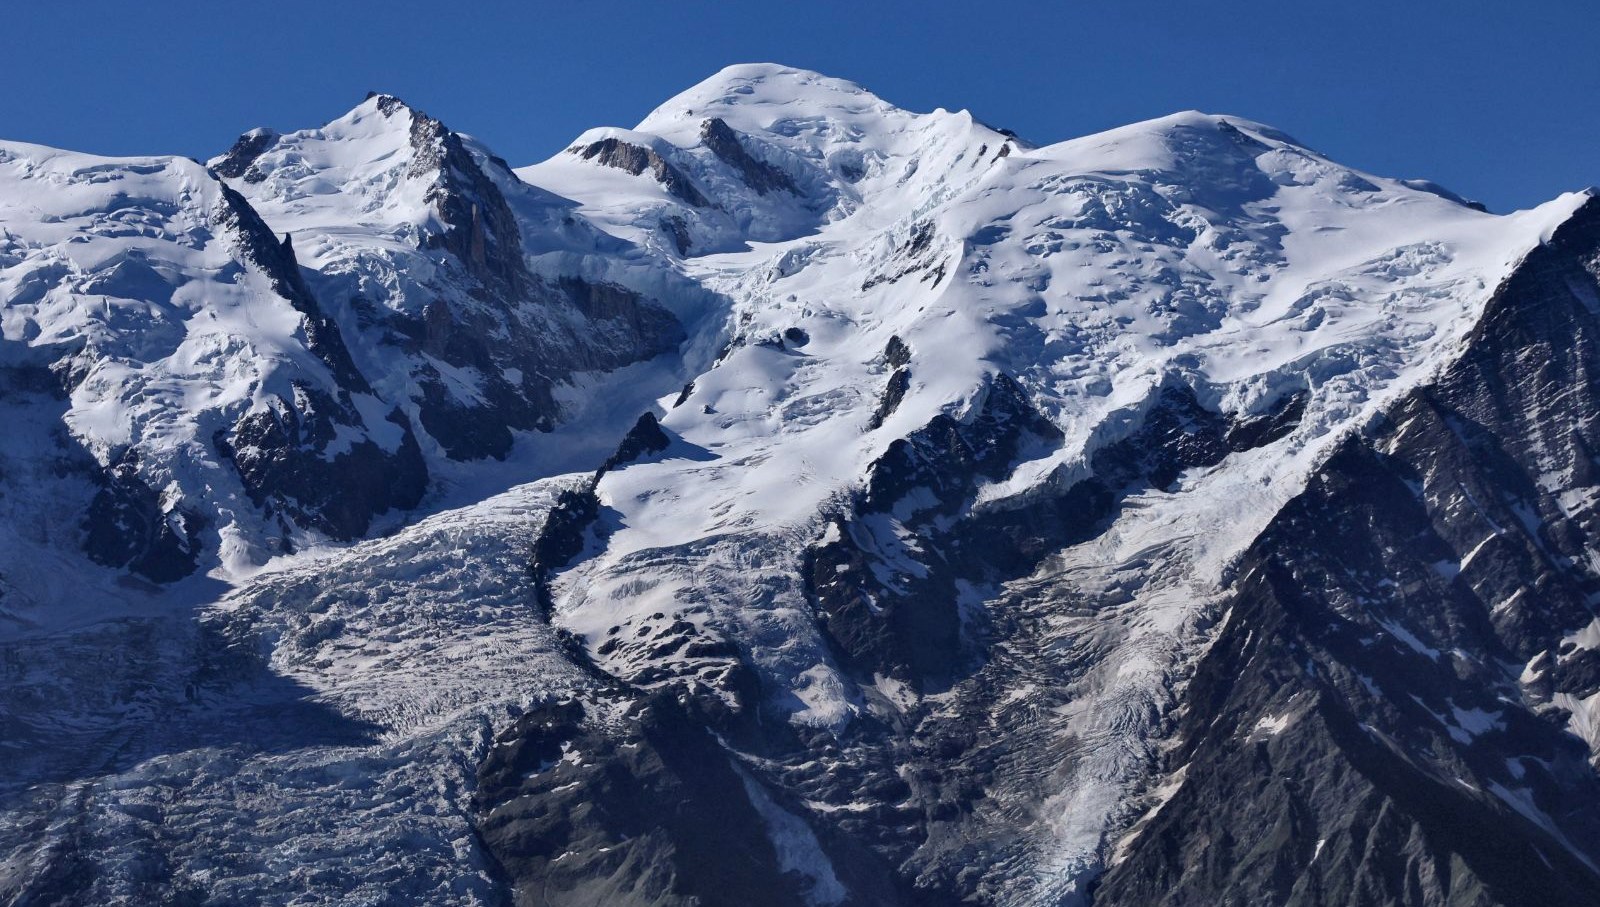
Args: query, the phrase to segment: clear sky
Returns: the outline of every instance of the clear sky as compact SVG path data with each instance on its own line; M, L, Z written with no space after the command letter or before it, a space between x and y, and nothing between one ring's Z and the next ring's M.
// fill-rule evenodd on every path
M632 125L660 102L729 63L773 60L857 81L893 103L915 110L968 108L981 119L1043 144L1187 108L1237 115L1273 124L1341 162L1387 176L1429 178L1504 211L1600 182L1600 9L1583 0L1401 0L1086 2L808 0L804 3L607 0L593 2L217 0L15 0L0 11L0 137L108 154L177 153L204 159L226 148L238 133L260 124L284 130L318 125L357 103L369 89L392 93L482 140L517 166L545 158L590 125Z

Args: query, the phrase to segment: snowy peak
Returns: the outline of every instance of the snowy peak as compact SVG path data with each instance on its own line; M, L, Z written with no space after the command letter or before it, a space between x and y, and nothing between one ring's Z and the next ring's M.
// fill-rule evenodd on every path
M391 95L372 93L351 111L321 127L282 134L261 128L244 134L228 152L210 161L213 170L246 196L278 228L305 239L301 244L306 265L322 271L361 248L404 254L421 249L443 250L496 294L517 293L527 281L522 256L587 254L600 250L619 251L616 242L572 214L573 203L520 182L503 160L477 141Z
M754 131L767 129L777 120L788 117L811 119L826 117L842 120L881 120L906 113L852 82L774 63L731 65L661 104L641 121L637 131L666 135L697 130L703 121L714 118L726 120L737 128Z
M282 135L251 133L214 165L241 176L228 179L276 229L290 236L312 283L335 307L362 367L425 430L429 451L450 460L503 459L511 453L517 432L548 431L565 416L557 391L582 372L604 371L663 352L680 336L671 316L639 290L619 285L630 280L654 289L665 277L631 249L573 213L573 203L523 183L489 150L391 95L373 94L345 115L321 127Z
M1220 204L1219 213L1249 198L1270 196L1279 187L1333 176L1328 192L1348 195L1378 190L1365 176L1329 161L1272 127L1238 117L1185 111L1030 150L1020 156L1059 171L1071 171L1075 177L1167 184L1196 198L1207 195ZM1232 201L1221 197L1230 193L1236 196Z
M367 223L414 234L441 228L441 213L434 208L439 184L469 176L449 170L477 170L461 146L461 139L439 122L390 95L372 94L351 111L321 127L282 134L260 128L241 136L230 151L210 163L221 177L242 182L249 196L270 216L274 208L292 208L302 221L341 222L354 213Z
M37 431L18 429L0 475L26 475L31 452L62 450L76 465L69 477L47 477L9 500L26 509L47 499L80 500L90 515L85 544L94 559L165 583L200 568L248 572L283 551L363 536L384 513L416 507L446 461L508 456L519 434L547 431L568 414L556 394L584 373L601 373L672 348L682 334L673 317L643 295L610 280L645 270L626 248L570 214L571 204L522 184L490 153L392 96L375 95L323 127L290 133L254 129L208 167L180 158L105 159L19 144L0 145L0 291L4 296L0 386L12 384L8 369L25 368L30 386L59 386L66 397L37 400ZM46 534L13 542L75 548L80 540ZM549 265L522 242L526 230Z
M912 114L832 91L812 106L789 100L807 76L758 67L729 70L649 117L629 134L688 177L728 220L688 210L649 185L648 167L613 180L593 160L548 162L524 171L624 233L678 218L695 241L677 264L730 298L725 353L663 406L657 451L608 470L551 518L569 562L539 564L553 622L571 632L601 669L648 689L673 685L834 742L864 739L885 716L937 723L969 702L975 727L992 728L997 701L1028 701L1015 729L1027 739L1090 740L1080 753L1041 748L1036 766L1053 781L1029 843L1017 903L1073 903L1105 864L1107 834L1145 783L1149 752L1181 678L1223 609L1217 605L1241 554L1317 476L1332 454L1458 361L1496 292L1581 200L1568 196L1534 211L1496 218L1433 190L1344 168L1266 125L1191 111L1037 149L1011 145L960 114ZM835 193L810 221L739 163L747 158ZM819 804L819 826L861 801L848 789L821 797L806 776L822 748L794 754L794 787ZM1009 633L1036 620L1012 674L986 632ZM976 861L928 843L927 861L964 873ZM978 816L955 824L1016 841L1014 816L988 826ZM850 153L863 164L848 181L829 165ZM986 790L1005 790L1010 761ZM1004 869L990 891L1017 883Z
M751 241L774 243L806 235L869 208L873 217L953 192L1019 146L1015 140L978 123L966 112L915 114L885 102L853 83L771 63L731 67L661 105L635 128L591 130L550 161L518 171L525 180L579 200L585 213L616 233L683 256L730 250Z
M760 63L730 68L670 100L634 128L596 128L519 178L475 140L384 94L313 130L248 132L207 168L176 158L107 159L0 143L0 703L12 758L0 808L1 888L38 902L395 900L471 905L534 896L550 904L1150 904L1386 901L1590 905L1600 856L1600 625L1594 622L1600 450L1600 201L1581 193L1499 217L1430 185L1345 168L1262 123L1190 111L1039 148L949 111L909 112L841 79ZM321 868L290 888L261 853L285 847Z
M53 374L62 396L9 400L18 412L42 418L53 410L67 431L52 433L24 414L5 452L9 475L25 473L42 450L75 466L10 489L8 524L25 527L31 506L87 496L83 543L92 559L163 581L180 578L210 555L250 562L277 548L290 522L319 535L347 539L364 533L375 512L414 505L421 492L420 461L404 461L410 426L373 397L337 326L305 283L291 245L277 237L245 199L196 163L176 158L99 159L30 146L4 146L0 175L7 204L0 205L0 293L6 301L0 369L39 367ZM338 484L343 471L375 470L360 491ZM22 547L62 544L50 535L24 535L9 542ZM244 499L279 513L276 521L229 502Z
M844 512L850 551L839 563L864 577L850 592L881 610L939 567L923 554L957 517L979 526L986 515L1069 494L1119 495L1127 482L1173 496L1162 517L1182 522L1189 576L1212 581L1332 444L1454 356L1493 288L1570 204L1498 219L1436 195L1339 166L1267 126L1190 111L1055 145L1024 150L961 114L911 114L867 101L856 112L831 101L804 119L777 94L799 77L760 68L691 90L724 116L646 119L669 140L652 144L718 204L717 215L763 212L770 217L720 220L629 184L647 174L596 180L594 162L548 162L524 172L620 229L651 230L652 219L679 219L697 241L679 265L731 299L725 352L672 401L660 424L687 452L609 472L595 484L595 505L616 515L599 553L553 584L556 616L624 674L662 668L607 642L617 625L656 614L671 595L637 596L643 565L691 549L701 561L683 577L695 600L734 626L752 595L742 574L706 579L755 548L770 556L771 576L796 576L794 539L824 540ZM816 684L834 691L791 699L795 722L831 726L855 708L848 685L819 677L814 663L777 650L750 655L778 690ZM739 172L739 152L795 180L810 172L833 194L825 212L779 206L792 193ZM1202 426L1208 441L1130 477L1115 464L1174 425ZM865 164L851 182L821 178L828 163L849 152ZM923 462L980 463L953 479ZM1125 538L1153 532L1130 515ZM869 491L876 484L899 488L895 501ZM1040 425L996 439L1001 426ZM1176 482L1186 469L1198 470L1191 489ZM710 583L726 590L725 601L702 591ZM992 413L987 401L1022 401ZM914 681L904 663L887 674ZM990 461L971 452L1006 451Z
M518 171L525 180L581 202L583 212L611 231L659 249L692 256L738 248L748 242L781 242L816 233L847 219L863 230L893 229L905 236L919 216L967 191L986 191L1039 164L1074 178L1125 179L1133 173L1192 193L1194 202L1228 217L1241 216L1239 205L1271 196L1279 186L1322 183L1322 193L1358 205L1418 193L1459 201L1441 189L1373 178L1334 164L1276 129L1247 119L1188 111L1038 149L984 125L965 112L913 113L886 102L854 83L776 64L731 66L663 104L632 129L607 128L588 131L550 161Z
M1188 192L1199 202L1205 196L1227 209L1230 195L1236 200L1282 189L1314 189L1318 195L1341 207L1382 205L1405 199L1428 202L1439 199L1483 213L1483 206L1465 199L1430 181L1389 179L1362 172L1333 161L1276 128L1238 116L1185 111L1034 149L1025 156L1069 166L1085 176L1099 174L1119 179L1141 174L1150 182L1163 183Z
M1062 143L1074 147L1094 141L1103 148L1127 142L1136 149L1143 142L1159 141L1167 151L1149 160L1162 162L1156 168L1183 173L1183 161L1211 157L1238 157L1227 152L1220 138L1256 156L1261 170L1299 171L1299 177L1290 172L1272 176L1276 182L1287 185L1304 179L1307 173L1336 174L1343 189L1360 193L1389 193L1389 197L1408 194L1407 190L1432 195L1483 213L1489 213L1482 203L1468 199L1429 179L1388 179L1345 167L1284 132L1266 124L1231 115L1208 114L1190 110Z
M254 292L265 292L274 304L314 317L315 303L306 292L290 247L281 243L246 201L198 164L183 158L103 158L8 142L0 147L0 224L5 240L0 266L6 301L5 337L35 346L85 344L99 353L141 359L172 352L160 326L201 316L203 321L222 322ZM293 350L301 343L292 326L275 337L272 324L249 339L285 345L274 358L304 361L314 350ZM184 343L209 332L190 322ZM65 317L69 310L81 311L84 317ZM219 292L230 283L238 290Z
M252 162L280 138L280 134L263 126L243 133L225 154L211 161L211 168L218 175L224 178L233 179L249 176L250 181L259 181L265 175L251 169Z
M995 140L996 147L1006 137L978 123L965 111L953 113L940 109L928 114L913 113L887 102L856 83L782 65L766 63L731 66L660 105L635 128L637 132L663 136L683 148L706 144L709 137L729 133L772 144L801 158L815 158L845 145L902 156L916 150L898 139L905 132L925 133L934 123L945 129L972 129L978 138Z

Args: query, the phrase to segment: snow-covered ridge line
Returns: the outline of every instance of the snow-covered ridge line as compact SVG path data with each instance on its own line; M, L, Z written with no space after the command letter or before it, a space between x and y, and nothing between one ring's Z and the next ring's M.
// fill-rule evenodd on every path
M85 801L43 785L0 823L0 836L51 852L27 827L88 828L105 900L120 898L140 859L239 900L289 899L254 851L293 844L328 868L309 884L451 902L492 901L507 876L541 897L654 902L692 890L793 894L790 903L1076 903L1100 875L1136 863L1205 773L1159 774L1197 664L1258 642L1224 610L1264 581L1240 562L1293 507L1329 494L1334 452L1414 430L1383 423L1493 341L1489 307L1523 266L1598 202L1581 192L1514 215L1492 215L1436 186L1347 169L1259 122L1191 111L1037 148L960 112L902 110L852 83L770 63L731 67L669 100L634 127L588 130L547 161L513 171L481 142L384 94L315 129L249 131L208 167L174 158L105 159L0 143L0 561L0 685L41 771L81 775ZM1468 452L1431 476L1386 488L1468 540L1373 594L1364 574L1340 589L1380 627L1349 650L1503 674L1493 639L1463 656L1421 617L1383 612L1389 592L1477 581L1544 512L1476 521L1496 500L1446 481ZM1569 414L1533 374L1545 430L1530 440L1544 489L1576 521L1591 501L1582 462L1560 460ZM1500 677L1502 701L1418 702L1446 746L1492 746L1521 708ZM1272 702L1269 689L1229 739L1271 749L1320 728L1322 694ZM1562 658L1531 662L1524 686L1564 682L1546 701L1588 708L1594 690L1577 686L1592 634L1573 624ZM1537 597L1490 580L1479 588L1496 621ZM1318 829L1317 866L1344 859L1339 839ZM738 887L716 872L730 842L740 848ZM64 826L50 803L85 803Z
M1260 123L1189 112L1046 147L998 153L981 135L946 132L945 116L896 113L920 140L901 158L877 134L849 129L857 105L823 106L803 122L778 88L807 75L768 69L721 75L640 123L716 173L717 162L694 126L716 116L747 136L751 147L782 146L797 160L834 161L853 151L878 165L848 191L859 207L839 206L783 236L742 233L690 247L680 266L734 300L733 345L717 365L663 405L662 427L674 441L662 456L605 475L597 504L614 514L584 562L556 584L556 620L586 639L596 660L621 676L713 685L725 674L716 659L681 658L661 619L720 652L733 640L798 725L840 733L877 707L857 665L803 617L817 607L800 583L807 552L840 538L826 515L863 483L893 444L945 414L970 421L996 375L1015 378L1063 437L975 490L978 515L1064 498L1091 477L1095 454L1137 435L1172 387L1188 388L1202 407L1238 418L1269 414L1291 395L1304 398L1290 430L1273 442L1179 474L1173 486L1137 491L1098 534L1043 561L1018 587L1116 588L1129 623L1101 645L1094 673L1075 689L1076 733L1109 735L1054 801L1072 817L1041 828L1042 898L1058 897L1094 876L1106 831L1124 818L1114 805L1143 782L1145 737L1182 689L1173 685L1204 650L1209 611L1229 567L1342 440L1453 361L1498 284L1586 198L1571 194L1533 211L1497 218L1438 191L1343 168ZM610 229L647 243L663 222L690 216L649 181L576 156L560 157L519 173L574 198ZM924 500L862 526L869 611L890 622L882 591L939 570L950 553L910 518ZM988 590L962 608L1020 608L1015 592ZM771 204L757 193L735 188L739 203ZM894 343L911 350L904 366L888 361ZM1150 551L1182 569L1149 570ZM616 645L638 633L651 645Z
M438 505L505 488L519 474L559 472L576 465L536 437L569 420L591 427L598 437L570 448L603 455L612 421L579 394L611 373L676 348L683 329L658 295L693 320L705 293L571 213L572 203L522 184L492 153L392 97L375 95L323 128L290 133L254 129L208 167L178 157L99 158L13 142L0 149L7 203L0 204L0 288L6 300L0 365L54 375L29 386L65 404L40 402L39 437L17 438L18 457L60 449L89 458L32 490L42 499L83 501L88 551L102 564L165 583L197 570L225 579L246 576L281 552L349 541L405 522L427 495ZM609 404L635 410L651 397L625 385ZM457 465L513 455L523 463L498 470ZM17 540L78 547L57 529ZM60 405L67 436L50 438L46 411ZM27 595L34 621L64 603ZM665 361L651 380L671 385L676 364Z

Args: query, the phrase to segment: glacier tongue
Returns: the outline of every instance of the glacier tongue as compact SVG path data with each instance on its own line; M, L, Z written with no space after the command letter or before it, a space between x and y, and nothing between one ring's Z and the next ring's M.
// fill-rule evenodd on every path
M558 637L528 606L523 578L526 532L563 484L559 481L523 486L461 510L422 521L388 538L327 555L288 558L199 616L121 617L59 634L0 643L8 673L0 694L8 724L0 847L11 856L0 867L0 889L15 897L161 901L187 896L237 902L414 903L480 905L500 898L495 866L477 840L473 799L475 766L493 746L493 735L531 699L591 690L596 683L568 660ZM38 817L45 826L9 821L18 816Z

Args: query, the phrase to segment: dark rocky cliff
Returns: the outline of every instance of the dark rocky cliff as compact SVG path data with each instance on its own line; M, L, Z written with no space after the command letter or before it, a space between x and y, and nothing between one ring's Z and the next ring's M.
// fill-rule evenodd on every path
M1599 201L1592 200L1544 246L1534 250L1496 293L1465 354L1436 382L1401 401L1377 429L1348 441L1241 561L1229 619L1190 687L1178 748L1163 769L1185 780L1104 879L1094 902L1105 905L1216 903L1530 905L1600 904L1600 781L1557 696L1581 699L1595 692L1595 651L1564 641L1594 620L1591 603L1600 581L1586 554L1596 546L1595 460L1600 431Z

